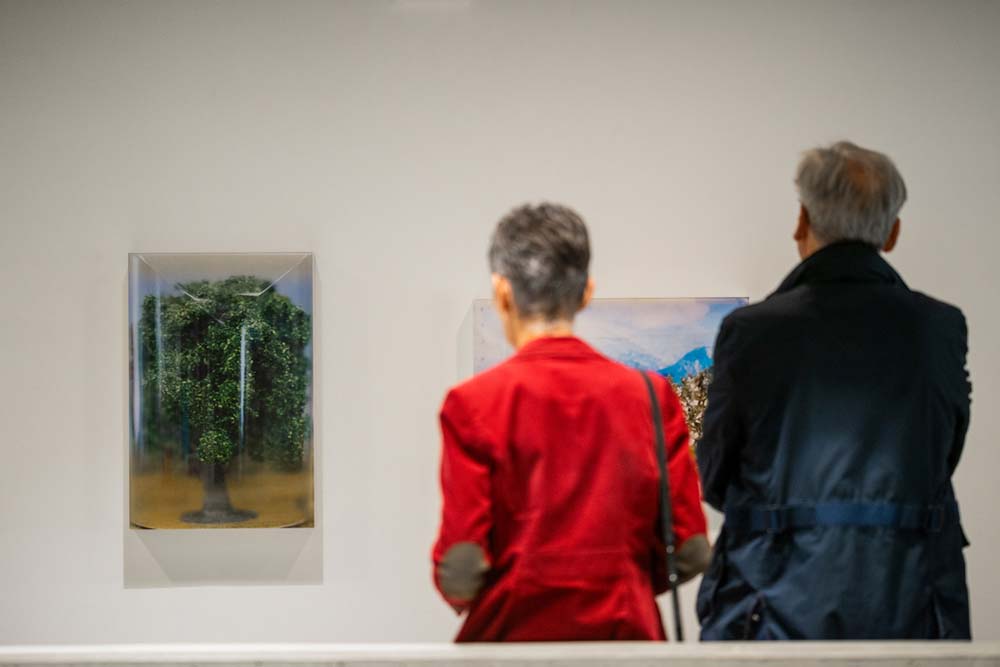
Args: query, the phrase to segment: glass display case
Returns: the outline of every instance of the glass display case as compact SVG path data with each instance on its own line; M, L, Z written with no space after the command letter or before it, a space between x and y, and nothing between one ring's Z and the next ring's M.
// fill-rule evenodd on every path
M136 528L199 528L312 526L313 522L312 356L313 350L313 265L311 253L205 254L154 254L129 255L130 400L129 465L130 524Z

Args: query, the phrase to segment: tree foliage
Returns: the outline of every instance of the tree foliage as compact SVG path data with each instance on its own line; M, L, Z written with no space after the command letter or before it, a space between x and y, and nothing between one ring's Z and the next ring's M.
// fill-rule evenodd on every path
M702 436L704 413L707 407L708 389L712 379L712 371L710 368L686 377L679 384L675 384L671 380L684 411L686 424L690 434L690 442L693 449Z
M151 295L144 298L140 325L145 363L141 371L148 429L152 439L167 440L179 436L183 444L194 443L194 455L205 464L225 464L243 447L252 460L272 462L285 469L300 467L309 424L305 412L309 374L307 347L311 338L310 315L270 287L270 282L249 276L235 276L219 281L198 281L178 285L181 294L162 297Z

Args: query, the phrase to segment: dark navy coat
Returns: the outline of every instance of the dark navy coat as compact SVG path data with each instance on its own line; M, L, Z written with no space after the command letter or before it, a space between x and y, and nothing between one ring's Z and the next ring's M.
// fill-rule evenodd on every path
M768 300L733 312L722 324L714 355L715 371L697 455L706 500L727 516L697 600L703 639L811 639L970 638L970 626L963 549L966 545L950 480L962 451L969 418L971 387L966 370L967 330L960 310L910 290L873 247L853 242L830 245L802 262Z

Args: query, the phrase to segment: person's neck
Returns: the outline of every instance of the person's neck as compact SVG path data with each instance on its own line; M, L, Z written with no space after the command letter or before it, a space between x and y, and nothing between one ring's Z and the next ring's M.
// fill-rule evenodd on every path
M804 261L816 253L829 245L818 240L815 236L810 233L807 238L799 243L799 250L800 260Z
M520 323L513 333L513 342L515 349L519 350L528 343L543 338L573 336L573 324L571 320L562 320L548 321L537 320Z

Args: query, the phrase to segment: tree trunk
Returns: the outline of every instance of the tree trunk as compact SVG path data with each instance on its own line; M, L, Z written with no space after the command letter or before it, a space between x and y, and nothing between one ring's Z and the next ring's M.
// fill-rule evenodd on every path
M203 463L201 467L201 474L204 491L203 507L199 510L187 512L182 515L182 520L189 523L212 524L239 523L257 517L256 512L232 508L226 483L225 472L226 464L211 464Z

